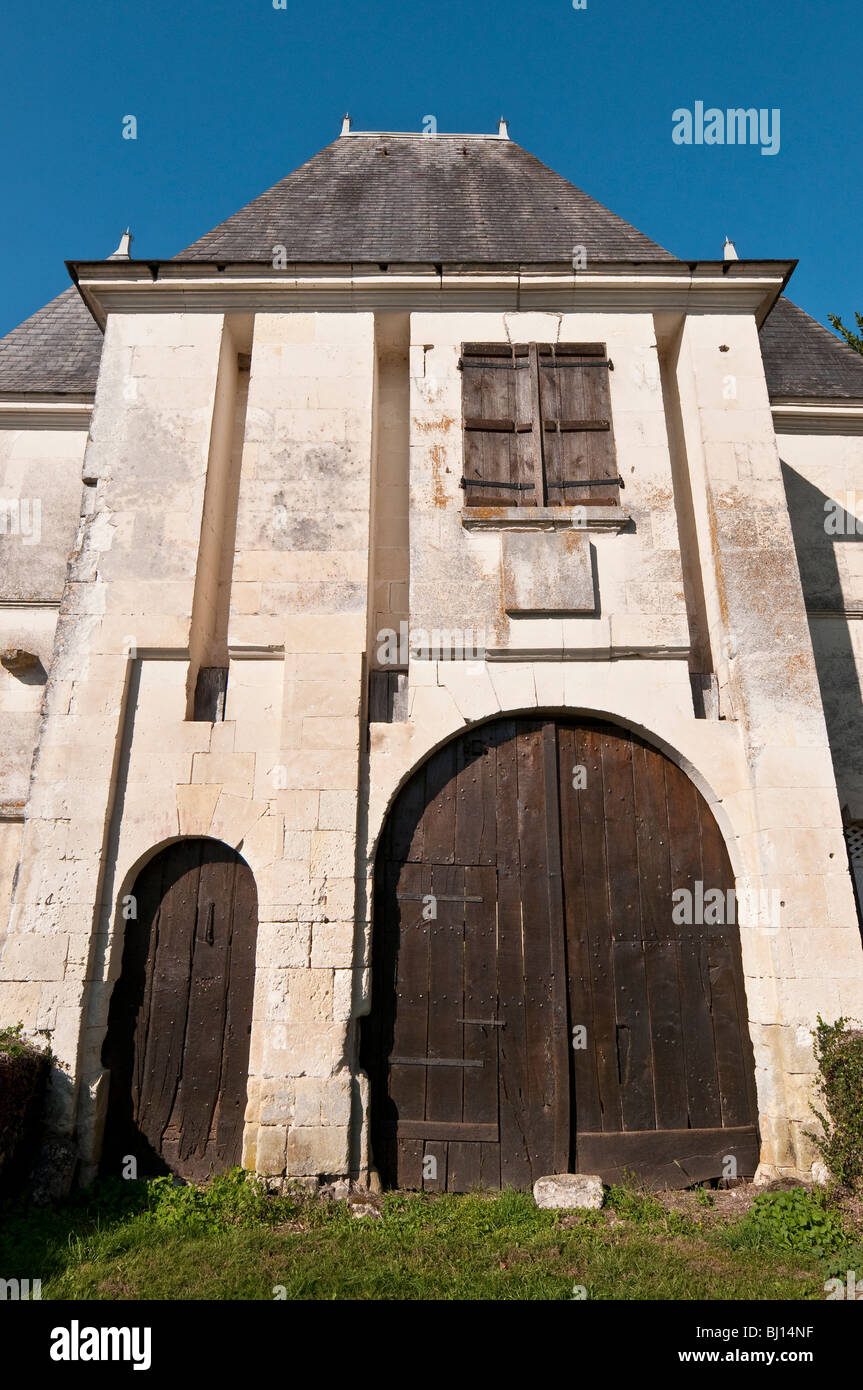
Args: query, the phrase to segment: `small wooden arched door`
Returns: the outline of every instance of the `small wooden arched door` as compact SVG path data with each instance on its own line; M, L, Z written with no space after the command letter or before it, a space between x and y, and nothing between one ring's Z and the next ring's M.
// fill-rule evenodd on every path
M363 1029L362 1060L371 1078L371 1136L375 1161L388 1185L465 1190L475 1185L528 1187L542 1174L566 1171L594 1172L613 1182L630 1172L658 1185L686 1185L713 1177L754 1174L758 1159L757 1108L731 866L715 817L690 780L662 753L618 726L597 721L502 719L463 735L437 752L400 792L384 828L376 862L372 1011ZM728 911L702 913L698 906L720 896ZM693 911L680 910L680 888L690 892Z
M240 1163L247 1088L257 926L257 897L252 871L234 850L215 840L186 838L157 853L138 875L132 892L137 915L126 922L122 968L112 996L102 1061L110 1070L109 1099L101 1171L119 1176L127 1155L136 1157L138 1176L170 1172L188 1180L199 1180Z

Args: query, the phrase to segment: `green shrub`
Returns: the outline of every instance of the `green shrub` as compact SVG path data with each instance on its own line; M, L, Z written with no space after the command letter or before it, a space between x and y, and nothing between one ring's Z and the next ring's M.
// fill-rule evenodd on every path
M759 1194L754 1200L748 1213L728 1232L731 1243L786 1252L790 1254L821 1258L831 1255L847 1245L847 1237L841 1215L829 1205L827 1195L821 1190L812 1191L799 1186L789 1191Z
M853 1189L863 1181L863 1031L849 1028L847 1019L839 1018L832 1024L825 1023L819 1015L816 1028L813 1033L819 1070L819 1088L822 1108L811 1107L823 1129L823 1135L808 1134L818 1149L834 1181Z
M0 1189L11 1192L21 1184L37 1144L43 1094L50 1066L50 1054L29 1042L22 1035L24 1025L20 1024L0 1029Z
M147 1181L149 1218L159 1225L174 1231L201 1232L215 1232L235 1226L276 1225L295 1216L298 1208L298 1200L289 1196L274 1197L268 1194L262 1180L238 1167L216 1176L205 1185L181 1184L169 1175Z

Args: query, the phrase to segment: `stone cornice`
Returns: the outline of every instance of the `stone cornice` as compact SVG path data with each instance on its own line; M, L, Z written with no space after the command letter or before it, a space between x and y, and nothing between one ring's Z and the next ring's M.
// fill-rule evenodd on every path
M61 429L86 431L89 427L93 406L93 398L71 400L58 397L28 398L22 395L19 399L9 396L0 399L0 429Z
M206 263L195 261L67 262L71 276L98 323L103 325L109 312L281 312L294 310L373 311L549 310L559 312L590 312L755 313L760 322L784 287L795 261L640 262L603 263L582 272L560 264L528 266L434 265L294 265L277 271L268 265Z
M771 408L776 434L833 434L850 435L863 434L863 402L843 401L828 402L815 400L797 401L772 401Z

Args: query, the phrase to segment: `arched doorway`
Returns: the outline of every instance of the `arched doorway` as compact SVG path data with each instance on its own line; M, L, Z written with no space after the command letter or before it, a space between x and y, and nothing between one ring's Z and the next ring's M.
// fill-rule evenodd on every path
M758 1161L757 1109L731 867L721 833L704 799L678 766L637 736L609 723L584 719L501 719L466 733L439 750L402 789L388 816L377 854L371 1014L364 1024L361 1059L372 1080L371 1138L375 1161L386 1184L462 1191L475 1185L527 1187L546 1172L597 1172L610 1182L632 1172L649 1182L682 1186L713 1177L753 1174Z
M132 892L137 915L126 922L121 974L112 995L102 1061L110 1070L109 1098L101 1170L119 1177L127 1156L135 1156L139 1176L170 1172L189 1180L199 1180L240 1163L247 1088L257 926L257 896L252 871L234 850L216 840L184 839L158 852L139 873Z

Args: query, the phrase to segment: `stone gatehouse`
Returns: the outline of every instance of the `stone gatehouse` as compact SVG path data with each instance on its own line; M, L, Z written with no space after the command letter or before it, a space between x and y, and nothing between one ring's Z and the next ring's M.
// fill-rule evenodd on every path
M195 1178L238 1161L271 1177L380 1176L404 1186L526 1185L545 1171L639 1172L656 1181L809 1173L815 1017L863 1016L863 959L853 869L863 848L862 567L854 541L863 438L863 361L783 296L793 260L679 260L539 162L508 137L354 132L347 121L339 139L172 260L134 260L126 240L109 260L69 263L73 286L0 342L0 626L2 944L0 1021L48 1032L56 1058L47 1125L66 1142L81 1180L126 1164Z

